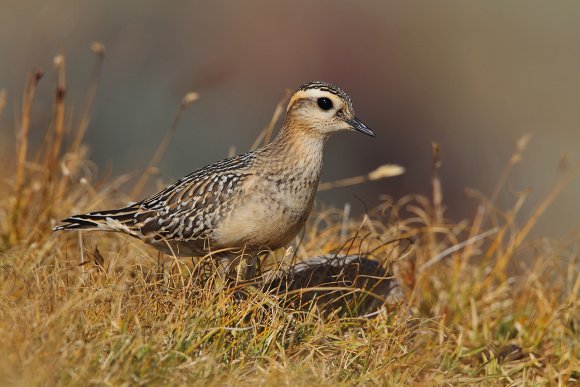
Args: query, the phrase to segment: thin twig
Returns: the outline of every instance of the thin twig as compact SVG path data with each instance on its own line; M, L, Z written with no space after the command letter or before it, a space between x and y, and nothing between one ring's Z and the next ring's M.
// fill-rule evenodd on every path
M48 160L49 176L53 178L58 164L57 162L59 157L64 133L65 111L66 79L65 64L65 59L63 55L59 54L53 59L57 77L57 83L55 93L55 115L53 127L53 136L52 141L48 149L49 156Z
M523 154L527 147L531 139L531 134L527 133L520 137L516 143L516 147L508 163L504 169L489 199L490 203L495 203L501 189L505 184L510 173L513 169L523 158Z
M162 140L147 167L131 192L131 198L135 200L139 195L146 184L150 176L152 175L155 168L163 156L174 135L181 117L186 108L193 102L199 98L199 94L192 92L186 95L182 100L180 107L171 125L167 130Z
M437 142L432 142L433 167L432 174L432 190L433 212L434 219L437 224L441 224L443 221L443 209L442 205L443 199L441 183L439 176L439 172L442 164L441 159L441 151L440 146Z
M0 114L2 114L7 102L7 92L5 89L1 89L3 90L0 90Z
M514 240L497 260L497 264L493 271L495 273L502 273L514 252L523 242L536 224L541 216L554 201L561 192L576 176L580 171L580 164L578 164L570 171L561 177L554 187L537 207L521 229L515 236Z
M342 220L341 230L340 235L341 240L342 240L346 237L348 229L348 223L350 214L351 206L349 202L345 203Z
M11 213L10 220L11 228L10 239L12 243L19 238L19 230L18 226L20 215L20 209L23 197L22 192L25 179L25 167L27 159L28 149L28 137L30 125L30 118L33 100L35 96L38 83L44 74L43 70L35 70L30 73L25 84L25 89L22 100L22 109L21 124L17 134L17 161L15 181L15 199L14 206Z
M437 263L449 255L459 250L464 247L468 246L498 232L499 228L495 227L476 236L468 239L464 241L450 247L444 250L422 265L420 266L419 270L422 271L433 265Z
M84 249L82 237L82 231L78 231L78 235L79 243L81 267L82 273L82 278L84 284L86 280L86 278L85 259L84 258Z
M405 168L396 164L385 164L370 172L365 175L361 175L329 182L320 183L318 187L318 191L322 191L365 183L369 181L375 181L391 177L399 176L405 172Z
M102 68L103 62L104 62L105 48L100 42L93 42L90 49L96 54L96 60L92 72L88 90L85 98L85 102L80 122L77 128L73 142L70 148L71 153L77 153L80 147L90 120L90 113L93 105Z
M291 95L291 90L286 90L283 96L277 104L273 115L270 122L262 132L258 136L253 144L250 149L253 150L260 146L260 144L265 144L269 143L273 133L274 128L276 124L284 112L286 103Z

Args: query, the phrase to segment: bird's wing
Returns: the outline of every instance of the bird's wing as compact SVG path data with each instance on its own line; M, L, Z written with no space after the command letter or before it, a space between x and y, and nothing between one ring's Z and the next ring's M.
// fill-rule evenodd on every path
M208 237L217 224L231 209L242 191L243 183L251 173L248 168L252 160L252 152L218 162L205 167L185 177L151 197L139 203L131 229L146 237L182 241L188 241Z

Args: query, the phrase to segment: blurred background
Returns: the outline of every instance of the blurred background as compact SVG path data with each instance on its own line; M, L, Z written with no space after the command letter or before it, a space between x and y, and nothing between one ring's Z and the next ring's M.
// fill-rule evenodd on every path
M341 207L348 201L359 214L364 210L354 195L361 197L369 207L377 204L381 193L398 198L409 193L429 193L432 167L431 140L441 144L443 165L441 172L447 216L456 220L473 214L476 202L463 194L468 186L489 195L514 149L516 141L525 133L533 134L522 163L516 167L498 204L501 208L510 209L517 193L529 187L533 189L521 215L527 215L557 182L559 160L567 154L574 165L580 157L580 2L512 1L360 1L171 1L105 0L90 2L66 0L1 0L0 5L0 88L8 92L8 106L0 117L3 159L9 159L25 76L35 67L46 69L34 107L31 134L39 139L50 119L54 78L51 59L60 52L66 56L68 95L80 113L94 58L89 48L92 41L103 42L107 52L87 138L92 158L102 169L109 164L116 175L144 168L174 116L185 93L199 91L201 99L189 107L159 168L166 182L226 156L231 145L239 152L246 151L270 120L275 106L287 88L295 89L306 81L321 80L335 83L351 95L358 116L378 133L375 139L353 133L336 136L327 144L323 182L363 174L386 162L404 165L408 171L400 177L324 192L319 197L321 202ZM576 178L542 219L536 232L558 237L580 225L580 178Z

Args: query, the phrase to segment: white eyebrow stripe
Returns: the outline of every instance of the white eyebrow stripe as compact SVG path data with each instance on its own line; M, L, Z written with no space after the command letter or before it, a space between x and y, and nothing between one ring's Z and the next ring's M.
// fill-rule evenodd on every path
M307 98L334 97L332 98L333 102L339 101L342 102L340 97L328 91L317 89L309 89L305 90L300 90L295 93L290 100L287 107L287 112L296 100Z

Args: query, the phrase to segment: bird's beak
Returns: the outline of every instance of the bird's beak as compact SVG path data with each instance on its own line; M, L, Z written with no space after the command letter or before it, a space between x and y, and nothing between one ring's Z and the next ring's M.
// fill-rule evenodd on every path
M351 126L352 130L353 129L364 134L368 135L372 137L375 137L375 133L356 117L351 118L353 119L349 119L345 121Z

